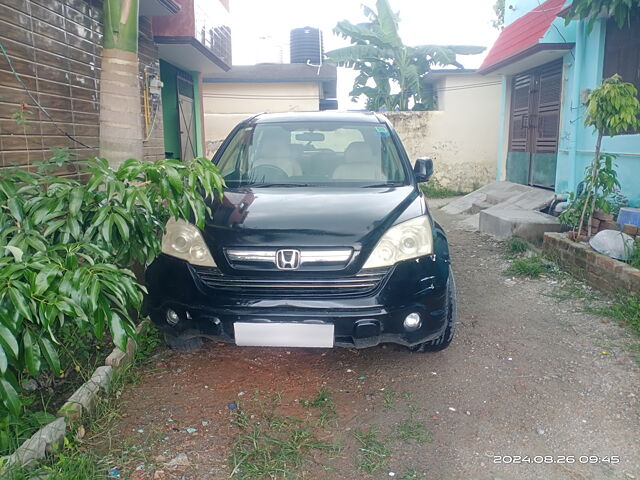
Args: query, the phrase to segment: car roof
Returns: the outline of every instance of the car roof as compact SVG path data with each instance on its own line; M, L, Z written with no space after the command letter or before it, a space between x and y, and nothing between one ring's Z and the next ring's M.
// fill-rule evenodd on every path
M294 122L337 122L360 123L377 123L375 124L385 123L384 117L382 117L373 112L326 111L316 112L297 112L275 113L265 113L257 115L248 120L251 123L271 123Z

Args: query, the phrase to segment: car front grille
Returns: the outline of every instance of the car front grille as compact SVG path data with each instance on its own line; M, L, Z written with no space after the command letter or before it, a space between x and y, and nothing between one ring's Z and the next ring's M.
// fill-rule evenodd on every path
M204 286L222 292L238 295L258 297L298 298L337 297L343 297L364 296L376 290L388 273L389 268L373 269L347 277L292 277L280 279L276 278L260 278L244 276L226 275L216 268L192 266L195 275Z

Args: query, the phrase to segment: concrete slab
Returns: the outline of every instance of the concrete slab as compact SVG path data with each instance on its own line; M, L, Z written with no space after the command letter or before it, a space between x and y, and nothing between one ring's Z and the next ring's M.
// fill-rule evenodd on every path
M467 231L479 231L479 213L470 216L461 221L457 222L457 226L461 229Z
M519 194L510 197L490 208L518 208L526 210L536 210L538 211L549 207L555 198L555 192L538 188L528 187L528 190Z
M499 239L504 239L514 236L524 239L533 243L541 243L545 232L559 232L564 229L556 217L542 213L538 211L526 210L518 208L504 208L492 207L479 213L479 228L481 232L489 234Z
M541 190L536 188L505 181L496 181L484 186L477 190L463 197L453 200L441 209L448 214L477 213L481 207L499 204L507 201L512 198L517 197L533 190Z

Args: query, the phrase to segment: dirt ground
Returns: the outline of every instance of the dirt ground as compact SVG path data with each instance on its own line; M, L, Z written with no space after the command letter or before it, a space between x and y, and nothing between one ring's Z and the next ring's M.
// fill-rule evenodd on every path
M507 277L504 246L488 237L456 228L460 218L448 216L432 206L435 215L448 232L458 287L459 323L456 337L448 350L433 354L413 354L398 346L381 346L364 350L265 349L247 348L208 342L199 353L162 352L141 380L122 393L122 419L113 429L131 459L123 464L123 478L152 479L224 479L233 472L228 461L239 433L233 417L244 408L248 415L271 408L280 415L308 419L311 414L303 401L315 398L319 390L327 392L335 403L337 416L314 428L318 439L341 445L340 451L308 454L309 461L297 470L300 479L487 479L491 480L576 479L640 479L640 414L639 401L640 369L629 352L630 336L626 331L604 318L581 312L579 298L559 302L548 294L561 286L550 278L534 280ZM353 434L373 426L388 449L387 464L373 475L356 469L363 450ZM398 424L418 421L428 429L429 439L397 438Z

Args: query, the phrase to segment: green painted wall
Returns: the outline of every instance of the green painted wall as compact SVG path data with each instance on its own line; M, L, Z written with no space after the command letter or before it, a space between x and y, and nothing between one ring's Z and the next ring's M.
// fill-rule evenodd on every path
M165 150L169 158L174 158L179 159L181 150L180 147L179 124L177 101L177 84L176 77L178 68L160 59L160 76L163 83L162 94L162 102Z
M195 124L196 131L197 157L204 156L203 145L203 135L204 127L202 123L201 100L201 92L199 78L199 72L191 72L192 74L194 89Z

